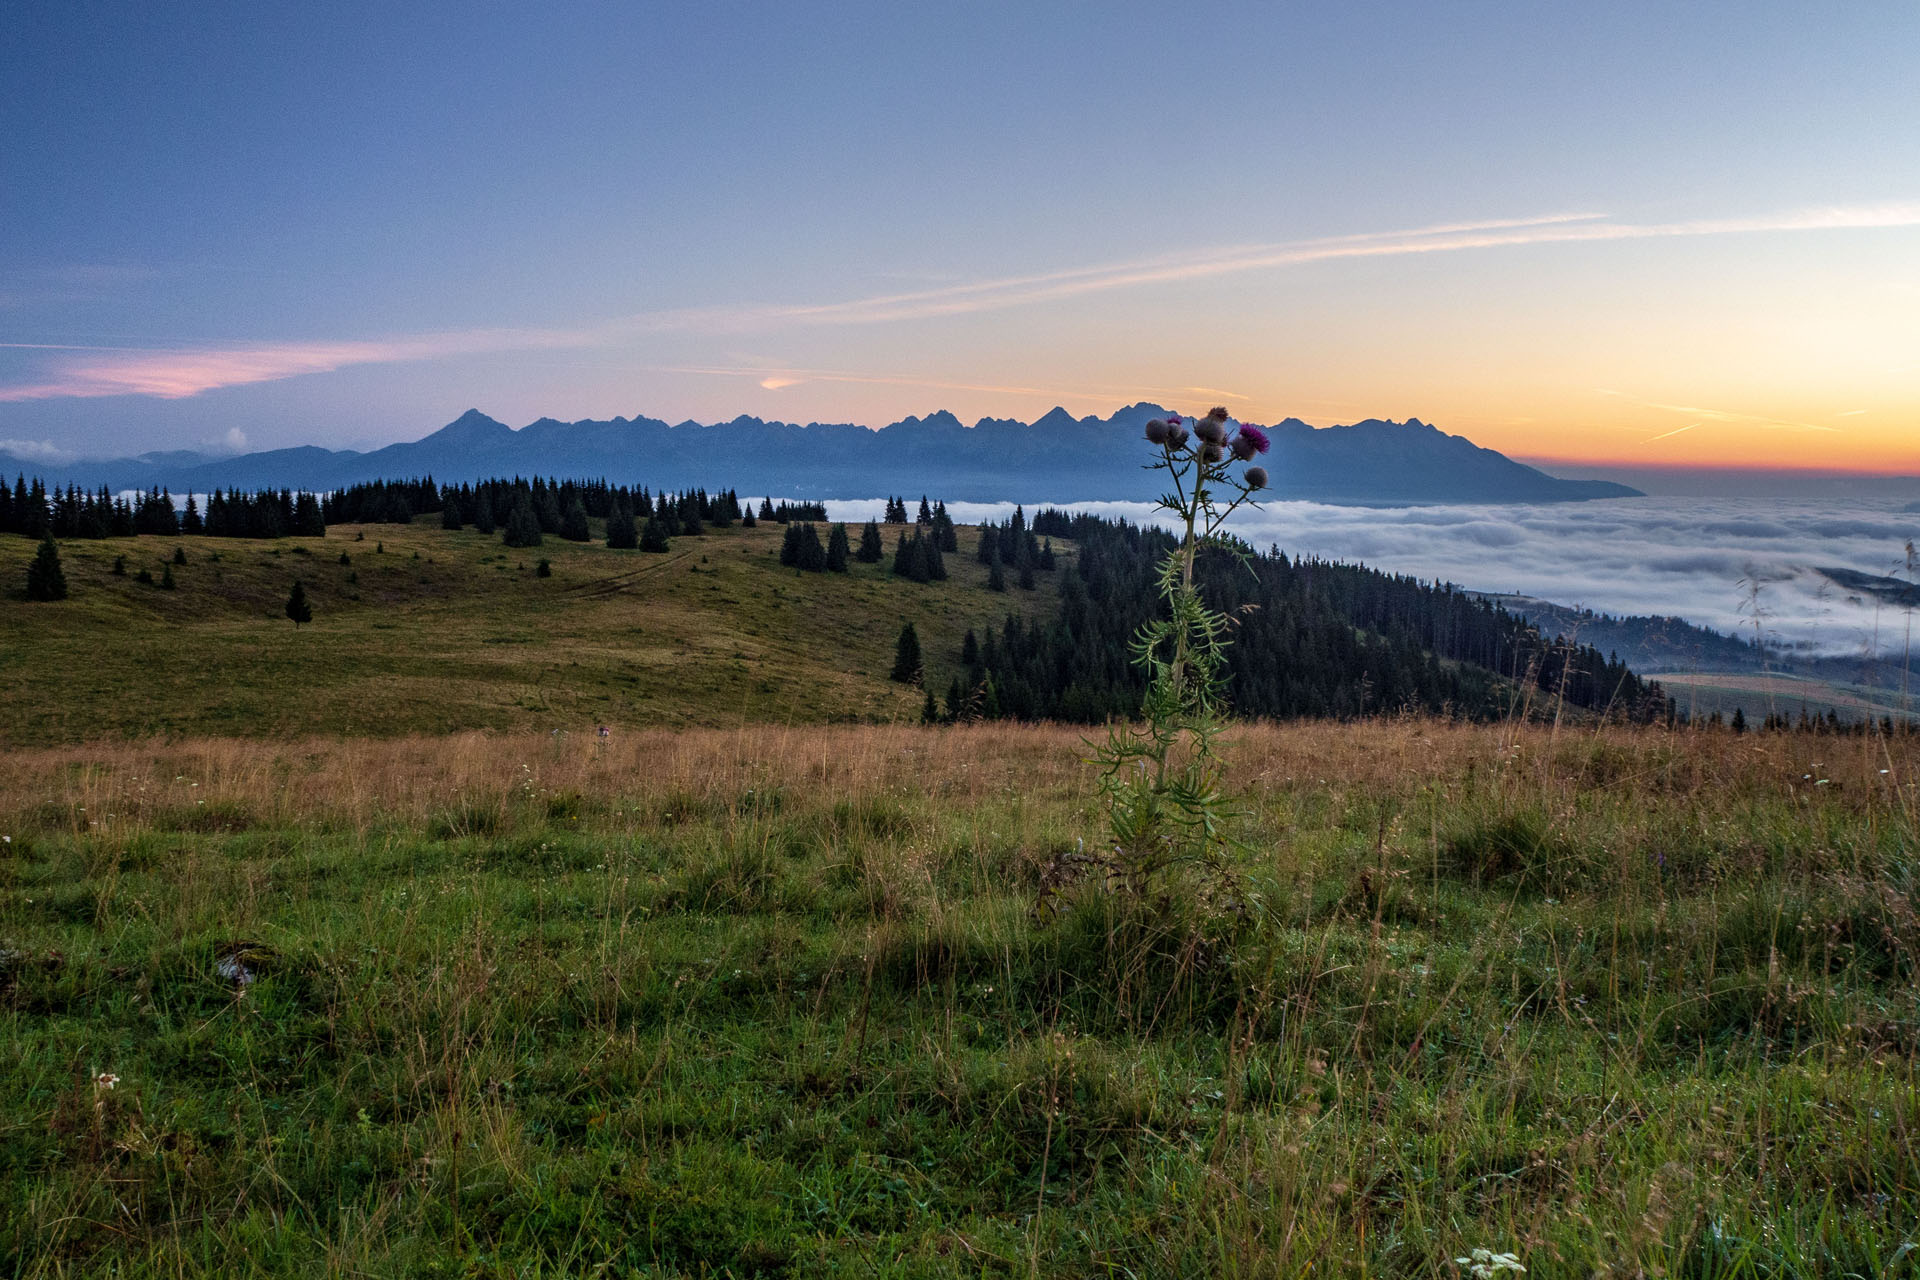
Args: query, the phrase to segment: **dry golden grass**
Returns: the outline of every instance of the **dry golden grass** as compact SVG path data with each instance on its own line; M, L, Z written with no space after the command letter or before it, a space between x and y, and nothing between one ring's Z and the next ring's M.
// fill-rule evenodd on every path
M0 757L0 821L14 821L50 805L101 822L138 823L144 815L179 804L235 808L257 825L425 822L459 796L504 798L524 789L642 803L680 795L724 806L752 788L784 787L816 804L880 793L924 796L971 809L1015 788L1028 800L1069 801L1089 794L1088 729L1000 722L940 728L904 724L615 731L609 735L476 732L380 739L313 737L278 743L214 738L169 743L121 742L15 751ZM1409 718L1346 723L1246 724L1226 735L1226 752L1235 789L1254 801L1294 790L1407 798L1433 785L1486 775L1509 789L1570 810L1592 794L1643 792L1659 805L1713 809L1761 798L1813 801L1910 820L1920 737L1778 735L1610 726L1600 730L1514 724L1480 725Z

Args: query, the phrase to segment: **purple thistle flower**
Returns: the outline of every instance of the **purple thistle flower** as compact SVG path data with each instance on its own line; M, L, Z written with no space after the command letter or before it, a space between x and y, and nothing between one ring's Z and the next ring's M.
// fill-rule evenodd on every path
M1239 441L1244 440L1249 441L1251 447L1247 456L1252 456L1253 453L1266 454L1270 448L1270 439L1261 428L1242 423L1236 437L1236 451L1239 447Z

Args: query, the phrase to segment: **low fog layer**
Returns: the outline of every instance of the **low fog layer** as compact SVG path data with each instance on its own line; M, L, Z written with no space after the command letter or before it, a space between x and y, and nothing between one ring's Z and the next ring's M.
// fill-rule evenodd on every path
M1232 528L1262 551L1275 544L1288 554L1349 561L1489 592L1516 593L1607 613L1671 615L1725 632L1753 636L1755 595L1768 642L1826 655L1859 655L1877 635L1882 651L1902 646L1907 618L1902 608L1844 589L1817 571L1824 566L1905 579L1906 540L1920 537L1920 514L1903 513L1894 502L1844 504L1764 499L1663 499L1653 498L1545 505L1359 508L1284 501L1236 517ZM1139 522L1158 518L1154 508L1144 503L1079 503L1070 508ZM1012 506L953 503L949 512L960 523L1005 519ZM834 519L864 520L882 515L883 501L828 503Z

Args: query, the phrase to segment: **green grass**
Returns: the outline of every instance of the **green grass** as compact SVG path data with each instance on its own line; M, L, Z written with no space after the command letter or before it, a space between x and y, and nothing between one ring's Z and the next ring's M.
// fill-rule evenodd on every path
M764 729L553 738L545 734L112 746L10 753L0 767L0 1272L9 1275L1451 1276L1472 1247L1519 1252L1533 1275L1873 1276L1913 1274L1920 1207L1920 995L1913 742L1393 723L1238 728L1230 749L1256 910L1204 949L1083 882L1050 926L1030 910L1049 866L1099 829L1078 735L1049 727Z
M926 655L930 687L942 693L959 668L960 643L968 627L998 626L1009 610L1045 618L1056 607L1051 574L1033 591L988 592L972 529L960 530L961 551L946 555L950 581L922 586L890 577L884 565L854 565L848 576L803 574L777 564L782 525L714 530L658 556L548 538L539 549L505 549L497 536L445 531L427 516L411 526L337 526L323 539L122 539L62 544L70 600L29 605L18 590L36 543L0 537L0 706L0 745L13 747L104 738L208 734L272 737L315 732L376 735L460 730L880 720L918 715L921 694L887 681L901 623L914 621ZM295 578L307 586L315 620L297 630L282 611ZM142 567L158 578L177 545L187 552L171 592L135 581ZM541 558L552 561L553 577L535 577ZM110 573L118 556L126 557L126 577Z

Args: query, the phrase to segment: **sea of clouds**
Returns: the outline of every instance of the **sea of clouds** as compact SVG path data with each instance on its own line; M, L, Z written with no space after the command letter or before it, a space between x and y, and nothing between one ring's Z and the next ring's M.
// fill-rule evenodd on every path
M1230 528L1260 549L1352 562L1487 592L1516 593L1608 613L1669 615L1725 632L1752 636L1756 604L1769 643L1830 655L1857 655L1877 641L1883 652L1904 644L1905 613L1896 606L1844 589L1817 571L1832 566L1884 577L1907 577L1907 540L1920 538L1920 514L1903 512L1897 502L1848 503L1764 499L1647 497L1566 504L1368 508L1281 501L1235 516ZM1078 503L1070 508L1135 521L1166 520L1146 503ZM948 510L959 523L1005 519L1009 505L952 503ZM831 518L862 521L882 515L884 502L828 502Z

